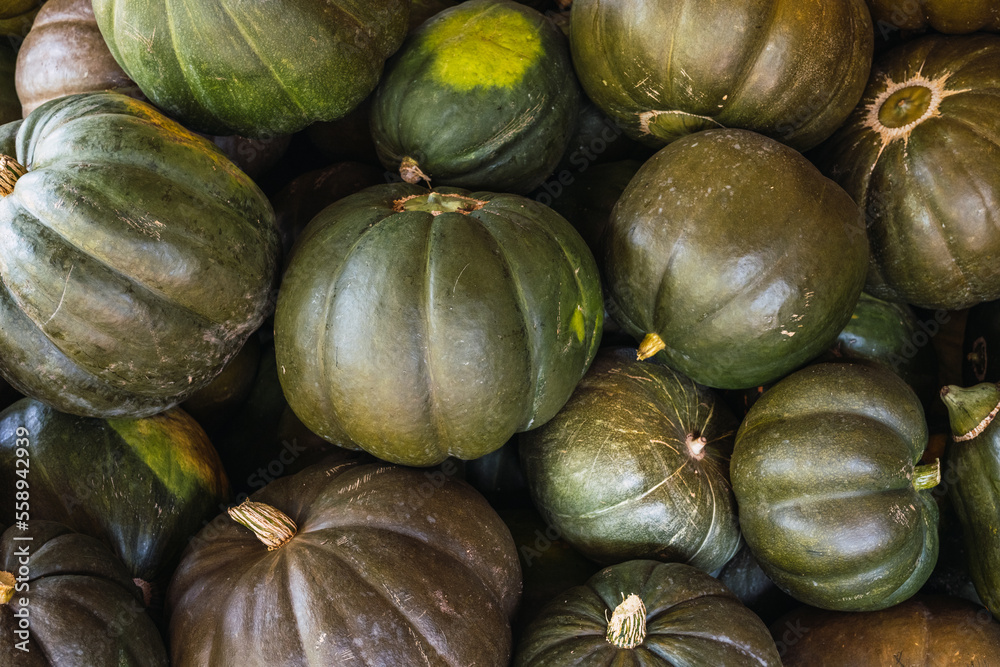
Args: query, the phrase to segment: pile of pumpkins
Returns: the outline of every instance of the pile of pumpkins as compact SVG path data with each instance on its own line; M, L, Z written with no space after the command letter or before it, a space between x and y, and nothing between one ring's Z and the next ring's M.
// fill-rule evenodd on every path
M266 2L131 0L2 0L0 13L0 345L0 643L0 665L483 665L794 665L983 664L1000 650L1000 371L989 364L1000 324L1000 8L989 0L571 0L270 0Z

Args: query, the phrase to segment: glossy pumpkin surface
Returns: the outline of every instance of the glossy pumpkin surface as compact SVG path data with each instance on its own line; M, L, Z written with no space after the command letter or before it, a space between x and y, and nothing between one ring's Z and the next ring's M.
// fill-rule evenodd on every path
M875 26L876 31L888 31L892 29L913 31L931 28L936 31L948 34L964 34L979 31L1000 31L1000 6L992 0L867 0Z
M258 187L208 142L181 127L145 103L114 92L97 92L64 97L44 104L23 121L16 136L17 162L29 167L0 203L0 371L14 387L65 412L94 417L140 417L163 411L211 381L271 310L279 249L272 208Z
M995 65L1000 55L1000 36L983 34L959 37L927 36L884 53L876 64L863 99L849 119L817 154L816 161L864 208L872 256L865 290L877 297L924 307L957 310L1000 297L1000 265L994 260L1000 251L1000 214L995 203L1000 197L1000 117L996 113L1000 100L1000 72Z
M633 560L608 567L594 575L585 585L573 587L552 599L529 625L518 645L513 667L547 667L577 665L603 665L654 667L680 665L710 665L776 667L781 664L775 645L762 621L748 609L724 586L711 576L689 565L643 560ZM607 639L609 620L616 608L630 595L636 595L644 604L643 622L645 630L641 643L629 648L616 646Z
M381 459L411 465L432 465L451 455L470 460L501 447L513 434L545 423L561 408L589 366L599 345L603 310L596 262L580 236L568 222L549 208L518 195L443 189L433 192L406 183L373 187L335 202L315 217L299 239L281 286L275 318L275 345L282 386L290 406L309 429L335 443L342 434Z
M250 666L288 664L313 666L357 663L383 666L417 664L507 666L511 651L510 621L520 596L521 574L515 545L506 526L480 495L468 486L441 473L381 465L343 464L331 466L320 464L269 484L250 498L280 510L296 524L294 535L270 551L253 532L223 514L196 536L174 576L168 593L172 663L177 667L226 663Z
M628 348L601 352L562 410L549 422L520 436L521 459L535 505L566 541L599 563L610 564L638 558L685 562L711 573L722 566L735 554L740 542L736 508L728 477L729 459L738 422L711 392L659 363L635 361L635 349Z
M752 406L738 430L730 471L743 535L762 569L778 586L802 602L818 607L848 611L874 610L891 606L913 595L927 579L936 562L938 550L938 506L929 491L941 478L938 466L917 466L927 443L927 429L921 404L912 389L892 371L880 366L851 363L828 363L808 366L777 383Z
M92 5L101 32L117 62L154 104L193 129L217 134L238 134L255 137L292 133L316 121L337 119L355 108L375 87L387 57L398 48L408 29L409 3L404 0L275 1L249 4L236 1L190 3L182 6L162 0L96 0Z
M873 48L872 20L862 0L831 3L820 0L700 0L626 1L574 0L571 10L571 49L575 67L586 94L632 136L660 145L696 131L720 127L737 127L757 131L802 150L814 146L830 135L851 111L861 95L870 70Z
M742 130L707 130L667 145L643 165L629 183L612 212L605 238L604 276L609 315L638 340L658 338L651 352L640 346L644 358L660 349L667 364L699 383L722 389L741 389L764 384L784 376L828 348L849 320L863 286L868 250L859 210L849 196L795 151L760 134Z

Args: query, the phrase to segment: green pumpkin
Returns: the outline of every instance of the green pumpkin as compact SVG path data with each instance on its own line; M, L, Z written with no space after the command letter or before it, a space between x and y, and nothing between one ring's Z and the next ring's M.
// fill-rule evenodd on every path
M868 250L859 209L847 194L792 149L762 135L744 130L707 130L679 140L661 149L640 168L616 203L605 236L604 276L609 315L639 341L642 359L662 350L664 362L698 383L721 389L745 389L780 379L826 349L848 322L862 290Z
M898 0L866 0L871 12L876 32L889 33L896 30L916 31L931 28L938 32L950 34L964 34L979 31L1000 31L1000 6L993 0Z
M996 617L1000 617L1000 492L1000 430L993 420L1000 409L1000 386L993 383L983 383L967 388L950 385L941 389L941 397L948 409L954 441L948 451L946 474L948 495L960 524L966 553L966 563L978 596Z
M439 185L525 194L542 182L553 169L566 148L575 126L579 103L579 93L564 36L542 13L512 0L469 0L439 13L422 25L393 59L375 93L371 109L371 129L380 160L387 169L399 171L404 181L416 184L422 178Z
M737 434L730 470L743 535L762 569L780 588L802 602L822 608L849 611L873 610L891 606L913 595L928 578L936 562L938 550L938 508L929 491L940 479L939 464L917 466L927 443L927 429L920 401L910 387L892 371L881 366L850 363L826 363L809 366L777 382L751 407Z
M591 577L585 585L573 587L552 599L528 626L517 647L513 667L558 667L574 665L614 665L618 667L673 667L679 665L724 665L728 667L779 667L781 663L776 647L763 622L712 576L688 565L644 560L632 560L608 567Z
M29 31L37 14L46 0L1 0L0 5L0 35L17 38L23 38Z
M211 133L263 137L295 132L314 122L336 120L354 108L376 87L386 58L398 48L408 30L408 0L303 0L248 3L229 0L222 2L192 2L182 6L162 0L94 0L93 9L102 34L116 61L152 102L193 129Z
M168 657L158 630L144 609L139 589L133 583L129 572L102 543L92 537L75 532L56 522L39 520L32 517L27 529L9 528L0 537L0 632L4 638L0 645L0 664L36 667L60 667L80 665L131 667L168 667ZM5 577L12 579L7 590Z
M21 392L47 402L63 412L94 417L141 417L169 408L210 382L270 312L277 275L278 239L271 206L259 188L213 146L162 115L150 105L117 93L101 92L62 97L40 106L23 121L16 136L16 161L28 169L7 175L14 182L0 201L0 373Z
M615 2L576 0L572 3L570 40L574 65L586 94L632 136L659 146L691 133L720 126L755 130L802 150L815 146L840 126L860 97L870 70L873 48L872 20L862 0L780 2L776 0L620 0Z
M314 218L299 240L281 285L275 319L275 346L282 387L292 409L309 429L334 443L345 436L380 459L411 465L433 465L452 455L464 459L477 458L501 447L513 434L544 424L562 407L589 366L599 345L603 313L597 265L586 245L570 224L549 208L520 196L449 189L433 191L403 183L375 186L335 202Z
M1000 70L995 65L1000 55L1000 36L981 34L969 36L928 36L890 50L877 61L863 99L849 119L814 157L821 168L840 184L865 211L871 251L866 290L874 296L931 309L957 310L1000 297L1000 238L996 205L1000 191Z
M0 500L8 523L15 518L15 497L19 452L26 442L30 458L30 517L60 522L107 543L135 578L164 587L188 539L228 500L228 483L218 456L200 425L178 408L139 420L108 420L77 417L61 413L33 399L24 398L0 413Z
M729 459L738 422L711 392L661 364L634 361L634 348L601 352L562 410L549 423L520 435L521 459L535 505L550 524L581 553L604 565L639 558L686 562L709 573L721 567L737 552L740 534L735 503L728 481Z

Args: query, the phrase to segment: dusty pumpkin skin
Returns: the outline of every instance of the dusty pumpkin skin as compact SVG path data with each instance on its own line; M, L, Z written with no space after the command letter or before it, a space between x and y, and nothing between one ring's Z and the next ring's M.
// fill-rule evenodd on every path
M1000 6L993 0L866 0L871 12L876 31L885 33L894 29L911 31L924 30L929 27L939 32L949 34L964 34L980 31L1000 31Z
M429 194L426 188L400 183L372 187L333 203L312 220L298 241L281 286L275 316L275 345L280 381L291 408L309 429L334 443L344 436L382 460L421 466L437 464L450 455L465 459L477 458L501 447L513 434L543 424L561 408L593 359L601 338L603 307L597 264L580 235L555 211L522 196L441 188Z
M885 53L876 64L862 101L846 123L816 152L815 161L828 175L839 183L865 211L872 256L865 290L878 297L931 309L957 310L1000 297L1000 233L1000 209L995 205L1000 195L1000 71L995 67L1000 54L1000 36L980 34L965 36L927 36Z
M853 109L861 95L870 70L874 42L870 13L862 0L849 0L833 3L822 0L628 0L613 2L574 0L571 11L571 51L576 70L586 94L631 135L658 147L692 132L717 127L735 127L755 130L801 150L813 147L832 133Z
M170 120L148 104L117 93L99 92L64 97L44 104L23 121L16 136L16 161L28 169L19 177L7 170L13 188L0 202L0 372L14 387L67 413L95 417L146 417L176 404L213 379L270 312L277 273L279 247L272 208L260 189L211 144Z

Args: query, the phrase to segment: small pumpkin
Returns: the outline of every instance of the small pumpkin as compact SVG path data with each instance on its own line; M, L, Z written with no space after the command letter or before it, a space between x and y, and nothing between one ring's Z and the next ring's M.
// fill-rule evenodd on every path
M890 369L873 364L823 363L809 366L786 377L764 393L750 409L738 430L730 470L743 536L764 572L783 590L804 603L823 608L848 611L874 610L891 606L913 595L929 577L938 555L938 508L929 490L940 481L940 464L918 465L929 437L922 407L913 390Z
M22 38L28 33L37 14L46 0L5 0L0 7L0 35L18 38Z

